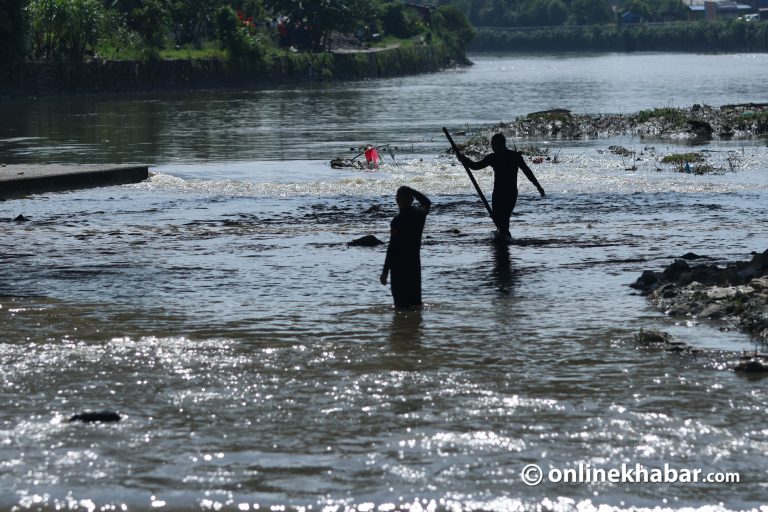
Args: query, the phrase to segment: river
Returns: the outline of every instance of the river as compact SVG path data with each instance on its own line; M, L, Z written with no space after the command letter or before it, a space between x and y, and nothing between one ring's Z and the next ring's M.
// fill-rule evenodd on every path
M464 510L757 510L768 501L767 394L764 380L747 379L730 370L740 350L764 349L744 334L702 319L666 317L628 287L645 269L658 270L692 250L721 263L768 249L768 152L765 139L718 141L696 148L724 172L702 176L678 173L658 160L665 154L692 149L683 142L632 139L510 141L539 145L558 158L531 167L548 194L542 200L523 176L508 251L487 243L491 225L462 167L447 155L441 129L470 130L557 106L579 112L629 112L656 107L767 101L768 55L603 54L558 56L473 55L474 66L421 76L265 90L42 99L0 104L0 163L148 163L153 176L142 184L49 194L0 202L0 378L0 508L14 510L321 510L325 511ZM369 233L387 241L396 188L406 183L433 200L422 247L424 310L395 313L388 290L378 282L386 248L347 247L347 242ZM738 474L741 483L556 481L566 469L621 470L622 466ZM641 329L661 329L708 351L694 359L636 346L632 336ZM396 150L376 172L329 168L332 156L351 157L366 143L391 144ZM113 424L67 423L72 413L104 409L118 411L124 420ZM529 487L520 474L531 463L543 469L544 483ZM616 143L637 152L635 157L619 157L606 149ZM490 192L491 172L477 171L480 186ZM31 221L12 222L21 213Z

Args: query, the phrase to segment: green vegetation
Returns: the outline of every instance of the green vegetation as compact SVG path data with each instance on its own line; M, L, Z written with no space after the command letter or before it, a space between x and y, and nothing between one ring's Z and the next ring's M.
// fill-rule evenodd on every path
M38 0L29 3L30 32L33 58L44 60L80 60L87 50L94 47L105 26L105 10L99 0Z
M267 64L275 58L299 52L317 53L329 50L342 33L348 44L353 41L372 45L386 36L406 40L414 39L423 44L441 44L461 56L474 31L465 16L456 8L448 6L427 10L407 6L396 0L51 0L0 0L0 56L5 64L25 59L32 61L85 61L93 59L132 60L225 58L235 65L252 68Z
M529 113L526 117L531 120L537 121L560 122L571 122L572 117L569 111L560 109L556 109L552 110Z
M459 10L452 6L442 6L437 8L432 17L432 25L436 34L445 41L449 48L456 52L463 53L465 48L473 38L474 34L474 30L469 21Z
M734 123L735 127L740 130L749 130L754 131L759 134L764 134L768 133L768 111L760 110L762 111L755 111L743 112Z
M687 153L678 153L666 155L661 159L661 163L673 165L676 171L682 173L689 173L698 175L718 173L722 173L722 169L716 168L709 164L702 153L693 152Z
M666 21L687 19L689 8L680 0L620 0L616 1L602 0L438 0L439 5L452 5L465 14L473 25L479 27L546 27L569 25L587 25L617 22L613 9L615 5L617 14L631 13L633 21Z
M680 127L684 125L688 122L688 112L682 109L668 107L666 108L657 108L650 110L641 110L637 115L637 123L643 123L649 121L652 119L661 119L671 124L671 125Z
M735 20L678 22L659 25L637 24L621 26L615 23L589 26L565 26L553 28L507 31L483 29L477 31L472 46L472 50L489 51L506 51L511 50L525 52L579 51L674 51L697 52L729 51L738 52L768 52L768 23L758 22L747 22Z
M692 163L697 163L706 161L702 153L695 152L691 152L689 153L679 153L667 155L662 158L661 162L674 164L683 165L687 162Z

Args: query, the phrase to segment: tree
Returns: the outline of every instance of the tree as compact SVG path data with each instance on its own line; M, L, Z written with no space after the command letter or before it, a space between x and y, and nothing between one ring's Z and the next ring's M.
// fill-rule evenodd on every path
M568 9L565 3L560 0L549 0L547 7L547 18L550 25L561 25L566 22L568 14Z
M466 16L455 7L443 5L437 8L432 17L432 26L437 34L451 46L458 50L463 51L474 35L474 30Z
M574 24L585 25L598 24L613 21L614 17L611 9L606 0L573 0L570 6L571 20Z
M177 45L191 44L199 46L204 41L214 39L216 32L215 19L219 8L226 3L222 0L167 0L170 6L169 13L175 40Z
M395 1L387 3L382 6L382 20L383 28L385 33L400 38L407 38L417 34L420 30L416 17L400 2Z
M645 20L649 20L652 15L652 10L646 1L642 0L629 0L625 1L622 7L623 12L630 12L636 15Z
M311 29L312 46L316 50L320 50L324 41L329 50L331 31L337 31L347 33L353 32L357 26L365 24L376 12L376 3L369 0L265 0L264 4L275 13L281 15L287 15L291 21L300 20L307 23Z
M528 6L524 16L521 20L525 25L536 26L544 26L561 25L567 20L567 6L560 0L533 0Z
M26 0L0 0L0 69L7 66L24 56L24 46L28 25L25 14Z
M33 55L38 58L49 60L63 59L82 60L88 49L93 49L97 41L104 24L104 8L98 0L33 0L29 5L30 24Z

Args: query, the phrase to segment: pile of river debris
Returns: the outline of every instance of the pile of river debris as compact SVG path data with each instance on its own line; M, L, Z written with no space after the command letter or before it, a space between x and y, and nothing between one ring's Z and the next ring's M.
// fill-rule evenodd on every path
M764 343L768 343L768 250L762 253L755 253L749 261L730 263L723 267L707 263L692 265L688 261L708 259L691 252L676 260L661 272L646 270L637 281L629 286L641 291L656 306L671 316L684 316L721 321L748 333ZM739 364L736 369L768 372L768 358L764 355L756 354Z
M564 139L578 139L632 135L665 139L692 139L707 140L717 138L750 137L768 134L768 104L747 103L716 107L696 104L688 108L658 108L631 114L576 114L566 109L555 109L531 113L510 123L502 123L475 133L487 137L491 134L499 132L515 137L558 137Z

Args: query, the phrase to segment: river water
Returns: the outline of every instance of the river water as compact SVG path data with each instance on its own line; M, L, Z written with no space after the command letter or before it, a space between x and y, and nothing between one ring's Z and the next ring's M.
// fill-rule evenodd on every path
M697 147L722 174L700 176L678 173L658 161L663 154L690 149L680 142L634 139L513 141L541 145L557 158L532 167L548 196L542 200L523 177L508 251L487 243L491 225L462 168L446 155L441 129L469 130L555 106L582 112L629 112L656 107L767 101L768 55L639 54L559 56L474 55L472 67L421 76L263 91L211 92L53 99L0 104L0 163L150 163L153 176L143 184L50 194L0 202L0 378L0 508L4 510L495 510L758 509L768 503L768 395L764 380L748 379L729 371L740 350L761 348L746 335L703 320L668 318L627 287L646 269L658 270L692 250L722 263L768 249L768 152L764 138L719 142ZM386 249L347 247L346 242L368 233L387 240L396 188L406 183L433 199L422 248L424 311L395 313L388 289L377 282ZM740 483L628 482L557 482L558 471L581 468L620 469L622 465L739 474ZM327 164L334 155L353 157L365 142L393 144L398 150L378 171L335 170ZM632 336L641 329L659 328L709 352L692 359L636 346ZM106 409L125 416L120 423L84 425L65 421L75 412ZM525 484L520 471L534 463L550 476L536 488ZM620 157L606 150L613 143L635 150L636 157ZM489 192L491 173L479 170L478 181ZM20 213L31 221L11 222Z

